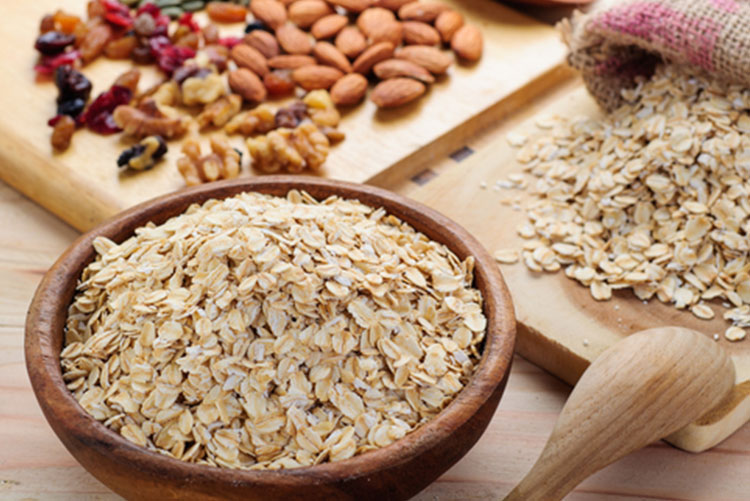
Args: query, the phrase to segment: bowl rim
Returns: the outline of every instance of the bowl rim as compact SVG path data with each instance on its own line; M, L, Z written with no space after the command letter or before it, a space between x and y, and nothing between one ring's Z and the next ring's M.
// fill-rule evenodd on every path
M88 445L106 448L115 460L123 462L138 462L140 470L160 473L171 471L192 482L206 480L258 487L283 484L288 487L310 486L318 482L330 483L363 476L410 461L447 438L478 411L505 379L509 370L515 343L515 318L511 298L497 265L478 241L459 225L436 211L413 200L373 186L306 176L278 175L216 182L182 190L146 201L120 213L76 239L45 274L30 305L26 321L24 346L27 371L35 394L47 420L67 447L63 434L78 437ZM382 206L387 211L431 238L445 245L462 260L471 254L475 259L474 279L483 296L483 309L488 321L482 357L470 381L437 416L388 446L357 455L345 460L289 469L271 470L232 469L185 462L134 444L92 417L79 404L63 381L59 358L63 337L62 331L70 302L82 270L96 256L92 243L97 236L106 236L119 243L134 233L134 229L145 224L144 217L159 224L187 209L190 205L214 198L223 199L244 192L259 192L282 196L292 189L305 190L318 200L326 198L322 193L360 201L372 207ZM72 413L82 419L66 419Z

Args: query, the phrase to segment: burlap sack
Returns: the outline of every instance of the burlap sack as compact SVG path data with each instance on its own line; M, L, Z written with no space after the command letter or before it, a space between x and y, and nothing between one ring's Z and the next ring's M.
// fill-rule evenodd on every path
M649 75L660 60L676 63L692 64L731 82L750 85L750 0L622 0L598 5L587 14L576 13L570 21L562 22L563 37L570 50L568 57L569 63L580 71L589 90L603 108L610 111L621 104L620 90L632 86L636 75Z

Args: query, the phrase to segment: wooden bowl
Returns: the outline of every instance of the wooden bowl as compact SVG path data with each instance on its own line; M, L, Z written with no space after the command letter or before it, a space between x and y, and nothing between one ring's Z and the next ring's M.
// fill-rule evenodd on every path
M294 176L270 176L210 184L167 195L142 204L122 213L76 240L45 275L31 304L26 323L25 348L27 370L38 401L48 422L69 451L90 473L117 493L129 499L274 500L324 500L343 499L362 500L407 499L423 489L467 453L483 432L493 415L507 381L515 339L515 320L510 296L496 264L476 240L457 224L427 207L378 188L320 179ZM462 259L471 254L476 259L475 282L483 295L488 328L481 361L471 381L436 418L389 446L342 461L295 469L271 471L243 471L186 463L135 445L91 417L79 405L62 381L59 355L62 347L64 323L81 271L96 256L91 242L99 235L120 242L132 235L134 229L151 221L157 224L183 212L190 204L203 202L211 198L225 198L248 190L283 196L291 189L305 190L318 199L336 195L385 209L433 239L445 244Z

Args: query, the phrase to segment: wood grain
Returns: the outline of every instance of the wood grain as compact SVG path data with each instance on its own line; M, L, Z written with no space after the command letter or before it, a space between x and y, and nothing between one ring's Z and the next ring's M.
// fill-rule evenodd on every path
M414 166L429 155L445 155L487 121L487 115L500 111L499 104L530 82L543 77L548 80L557 74L551 71L562 61L564 50L555 30L491 0L447 0L463 13L467 20L480 26L485 37L485 56L474 65L454 65L447 76L439 79L422 99L402 108L378 111L370 101L346 111L340 127L347 135L347 140L333 148L322 174L326 177L361 182L378 177L380 186L394 178L407 178L415 173ZM147 199L182 188L183 180L173 166L179 155L178 143L171 143L166 162L152 170L133 174L119 172L114 161L127 144L119 135L99 136L82 130L75 134L71 148L64 153L53 155L49 143L50 130L45 123L54 113L56 90L50 82L35 83L32 69L36 56L32 46L42 14L61 8L76 13L84 12L84 0L39 0L32 2L6 2L3 8L4 23L0 27L0 56L11 79L7 80L0 95L0 177L77 228L85 230L121 210ZM94 84L93 97L107 88L128 64L103 60L94 61L85 71ZM158 80L158 74L145 68L141 89ZM234 137L235 145L245 150L240 139ZM236 33L242 27L235 25L227 29Z
M519 326L518 351L525 357L571 384L575 383L589 363L612 344L634 332L653 327L676 325L696 330L712 338L715 333L720 334L719 344L731 354L736 367L736 387L721 408L669 438L672 443L687 450L699 451L715 445L750 419L750 384L742 384L750 380L750 339L733 344L722 337L728 324L722 317L723 306L719 303L710 303L717 315L712 321L700 320L691 314L653 300L646 305L629 291L617 291L611 301L598 302L591 298L588 289L569 279L562 273L550 274L534 273L519 264L502 266L503 273L513 295ZM516 150L507 143L505 136L509 131L540 134L534 125L535 115L599 116L600 112L581 84L561 87L550 98L517 119L510 117L473 143L469 143L475 153L456 165L450 159L431 167L440 176L418 189L404 188L415 198L448 214L475 235L491 251L504 248L520 249L523 241L516 233L517 227L526 220L523 212L500 203L501 198L525 199L522 191L492 190L495 180L506 179L508 174L521 171L521 167L515 160Z

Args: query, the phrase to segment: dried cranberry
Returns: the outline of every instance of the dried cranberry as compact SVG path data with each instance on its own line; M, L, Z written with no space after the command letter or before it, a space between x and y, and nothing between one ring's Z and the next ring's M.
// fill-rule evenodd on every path
M133 26L134 21L129 14L126 16L122 14L113 12L108 12L104 17L108 22L116 26L125 28L129 28Z
M110 134L120 131L113 119L113 112L117 106L129 103L132 97L132 92L128 88L120 86L112 86L109 90L101 94L94 100L86 111L83 116L83 120L92 131L102 134Z
M164 36L152 37L149 41L152 56L156 59L157 64L161 70L171 76L173 72L183 64L186 60L195 56L195 51L187 47L179 47L172 45L168 38Z
M57 67L55 74L55 85L57 86L59 93L57 100L58 104L67 101L77 98L82 99L85 103L90 96L92 85L88 78L80 72L68 65Z
M63 52L65 48L75 42L75 36L66 34L56 31L49 31L39 36L35 43L35 49L45 55L54 55Z
M140 7L136 10L136 15L140 15L144 13L150 14L151 16L155 18L161 15L161 9L153 3L148 2L146 3L142 3Z
M101 2L109 13L116 13L120 14L124 16L129 16L129 8L125 5L116 0L101 0Z
M198 23L194 20L192 12L184 12L178 20L178 24L186 26L190 28L194 32L200 32L201 29Z
M228 36L230 37L225 37L218 39L217 43L231 49L233 47L241 42L242 40L241 38L232 36Z
M270 28L261 21L256 20L247 24L245 28L245 33L250 33L256 30L261 30L269 32L273 32Z
M80 58L80 52L76 50L72 51L69 51L56 56L43 56L40 61L34 68L37 73L41 75L52 75L56 69L61 66L74 64Z
M48 120L47 125L51 127L53 127L62 119L63 115L57 115L52 118Z

